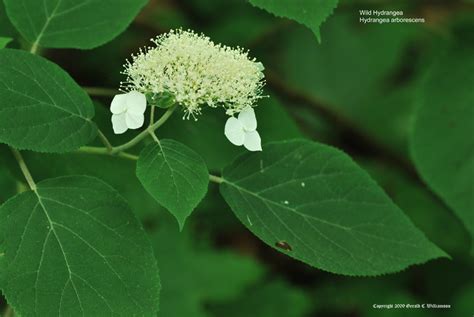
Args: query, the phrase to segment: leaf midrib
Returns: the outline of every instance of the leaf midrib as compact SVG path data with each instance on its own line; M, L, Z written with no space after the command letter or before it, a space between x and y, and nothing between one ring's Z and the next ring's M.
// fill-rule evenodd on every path
M36 35L36 39L33 43L32 47L38 46L46 30L54 17L62 2L62 0L58 0L58 1L55 7L51 13L51 15L45 17L47 18L42 28L38 34ZM43 0L43 4L45 11L46 14L48 14L47 10L46 9L46 5L45 1L47 0ZM38 1L40 0L36 0Z
M2 81L0 81L5 87L1 88L0 89L6 90L12 92L21 96L28 99L32 100L36 102L40 105L50 106L57 109L61 111L80 118L86 121L90 121L90 118L85 117L81 115L68 110L59 106L55 103L54 102L53 98L46 93L39 83L35 82L36 85L41 88L50 99L51 102L46 102L42 100L36 98L14 89L9 86ZM14 71L18 72L23 76L29 78L27 75L14 68L8 68ZM71 100L70 96L69 97ZM12 108L14 107L9 107Z
M346 252L350 255L353 256L350 252L333 241L324 235L318 230L314 226L308 219L312 219L324 224L335 227L335 228L349 232L353 236L353 228L358 227L346 227L336 223L330 222L314 216L301 213L296 208L292 208L288 205L282 204L262 196L238 185L225 179L224 178L224 182L240 191L251 195L261 200L266 204L270 203L279 207L290 211L298 215L304 219L312 228L322 236L326 237L327 240L333 243ZM420 248L416 245L410 244L395 240L388 240L390 242L393 243L411 247L416 249ZM275 213L272 208L269 208L276 217L281 224L287 227L285 223ZM367 235L376 239L387 241L387 240L377 236L373 235ZM357 231L358 234L364 235L365 233ZM301 240L297 235L293 233L294 236ZM386 256L393 257L393 256L387 253ZM358 239L358 241L362 243L362 241Z
M38 268L35 272L36 273L35 284L35 289L36 289L40 272L46 245L52 232L59 246L68 271L68 279L63 288L61 295L60 304L62 303L64 292L70 282L71 283L80 307L83 316L84 315L84 311L78 291L72 277L74 276L84 281L99 297L103 299L105 303L113 314L115 313L110 305L104 296L88 282L78 274L72 271L69 261L61 241L55 229L55 225L68 231L79 239L84 243L102 258L103 258L110 270L117 276L128 292L128 288L126 284L120 276L110 264L104 255L89 243L68 227L56 222L52 220L43 201L44 200L50 200L59 204L56 200L41 196L36 188L35 190L32 190L37 199L37 203L33 209L27 222L28 224L38 205L42 210L44 215L48 223L49 229L43 242L40 261ZM129 297L138 309L141 307L133 296L129 293ZM35 301L34 310L36 313L37 301L37 293L35 290ZM58 312L60 315L61 304ZM76 209L76 207L70 206Z
M57 241L64 259L69 275L68 279L65 285L61 294L61 298L60 302L61 304L63 296L64 294L64 290L70 281L73 288L81 310L83 316L84 314L84 310L76 287L72 278L73 273L72 272L66 255L61 241L58 236L54 227L54 223L50 217L44 204L41 197L36 189L33 191L36 196L38 200L38 204L40 205L47 220L50 228L46 237L49 237L49 233L52 231ZM40 264L38 268L38 271L36 275L35 284L35 288L39 277L40 268L44 253L44 249L46 245L47 238L45 238L41 255ZM35 291L35 304L34 309L36 313L36 305L37 291ZM60 316L60 309L59 314Z

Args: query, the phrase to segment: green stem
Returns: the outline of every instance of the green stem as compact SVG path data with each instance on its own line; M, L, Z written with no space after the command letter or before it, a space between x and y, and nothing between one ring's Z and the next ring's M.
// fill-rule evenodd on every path
M209 175L209 180L212 182L219 184L223 183L225 180L221 177L210 174Z
M35 41L30 48L30 50L29 50L31 54L36 54L38 50L38 41Z
M114 96L120 93L119 91L111 88L91 87L83 87L83 88L88 94L92 96L107 97Z
M152 126L154 122L155 106L153 105L151 105L150 116L150 121L149 126Z
M137 161L139 158L140 157L126 152L121 152L116 155L119 157L123 157L121 158Z
M21 170L31 190L36 191L36 183L35 183L31 174L21 154L18 150L11 148L11 150L20 167Z
M164 124L169 118L172 114L176 108L176 106L172 106L174 107L168 109L158 121L151 125L145 130L143 131L134 138L128 142L126 143L113 148L112 152L110 153L115 154L130 148L134 146L144 139L146 137L147 137L150 132L150 131L154 131Z
M138 160L138 156L129 153L123 152L126 150L136 145L137 144L150 134L157 141L156 135L154 135L154 131L164 124L170 117L176 108L176 106L173 107L168 109L159 120L152 124L145 130L143 131L131 140L119 146L113 147L103 133L99 131L99 136L106 146L107 147L92 147L86 146L82 147L77 151L80 152L92 154L109 155L116 156L132 160Z
M113 149L113 147L110 142L107 138L102 132L99 128L98 131L98 135L100 139L106 147L110 153Z
M160 144L160 142L155 133L153 132L155 131L149 130L148 131L149 133L152 137L156 143Z
M99 147L92 147L84 146L79 149L78 152L86 153L90 154L107 155L115 156L131 160L138 160L138 156L125 152L121 152L114 154L113 154L105 148Z

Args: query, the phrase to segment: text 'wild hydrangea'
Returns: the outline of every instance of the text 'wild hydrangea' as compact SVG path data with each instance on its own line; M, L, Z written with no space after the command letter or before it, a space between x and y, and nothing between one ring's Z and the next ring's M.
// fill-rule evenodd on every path
M164 94L171 94L174 98L175 102L183 107L187 118L200 114L202 106L219 107L225 107L227 115L233 115L254 104L262 97L262 88L264 84L263 65L248 56L247 52L240 48L232 48L214 43L206 36L189 31L181 30L173 30L152 40L156 46L142 50L126 64L124 73L127 77L126 82L122 83L122 91L137 91L151 97Z

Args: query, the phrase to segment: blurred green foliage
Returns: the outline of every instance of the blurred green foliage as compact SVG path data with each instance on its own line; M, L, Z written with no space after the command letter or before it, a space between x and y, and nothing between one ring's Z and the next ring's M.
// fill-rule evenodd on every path
M124 179L124 175L133 175L135 163L116 158L78 154L50 155L26 154L25 158L37 180L60 175L86 174L100 177L114 187L126 198L149 232L158 257L162 282L161 316L301 317L328 316L469 316L474 310L474 262L469 252L471 245L468 232L452 212L415 174L408 154L408 136L412 127L420 87L427 71L442 52L454 42L461 46L471 45L474 25L472 1L341 1L333 16L321 27L322 41L319 45L310 30L291 21L274 17L242 0L152 0L128 30L110 43L91 51L51 50L43 53L62 66L82 85L117 88L123 77L120 73L124 60L158 34L177 27L190 28L207 33L216 41L250 48L251 55L264 62L268 79L267 97L256 107L260 133L266 142L304 136L336 146L356 157L393 200L430 239L450 255L453 259L433 262L423 266L412 267L398 274L367 279L339 276L312 269L262 245L257 239L248 235L213 188L190 220L189 226L181 235L168 215L145 191L136 178ZM206 113L197 122L183 120L177 115L160 130L160 137L172 137L200 152L211 171L218 171L241 151L224 138L221 113ZM409 15L426 17L427 24L397 25L363 25L358 22L358 11L362 6L377 9L403 9ZM22 188L22 179L6 148L0 145L2 156L0 168L0 203ZM452 304L449 310L374 310L372 304L412 304L425 303ZM0 1L0 37L13 37L16 33L6 19ZM108 123L108 98L99 98L96 108L100 122ZM114 144L124 141L121 136L108 135ZM12 45L22 45L17 39Z

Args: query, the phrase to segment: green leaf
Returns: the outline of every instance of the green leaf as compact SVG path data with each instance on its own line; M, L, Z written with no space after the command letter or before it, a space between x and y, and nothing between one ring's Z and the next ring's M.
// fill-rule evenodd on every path
M205 163L201 157L195 152L183 144L170 139L163 139L156 144L154 143L149 145L141 152L136 171L137 176L145 188L157 201L171 212L176 218L182 230L186 219L204 197L207 191L209 179L208 171Z
M58 66L41 57L33 55L23 51L8 49L1 49L0 54L0 110L0 142L8 144L19 149L27 149L42 152L65 152L74 150L88 143L96 136L97 126L90 120L94 115L94 107L89 97L74 81L71 77Z
M0 49L1 49L7 46L12 40L11 38L1 37L0 38Z
M338 3L338 0L321 0L317 1L311 0L301 0L297 1L291 0L249 0L252 4L273 14L279 17L284 17L292 19L310 28L314 33L319 41L321 40L320 29L321 24L332 14Z
M421 89L420 104L417 114L411 141L412 156L417 169L425 181L456 213L464 223L473 238L474 238L474 186L473 180L474 170L474 140L473 136L474 118L474 91L472 85L474 81L474 62L472 58L474 51L470 50L456 49L442 58L429 74L426 81ZM474 252L474 244L471 250Z
M205 317L210 316L207 312L204 305L210 302L221 302L234 299L251 284L263 276L264 270L255 260L242 256L226 250L212 250L206 242L203 246L202 239L197 243L188 226L181 233L169 220L160 219L160 224L157 232L151 234L155 252L160 268L160 274L162 282L162 286L159 317L173 317L180 316Z
M81 314L85 316L134 315L151 316L157 312L160 285L156 263L150 244L140 225L124 200L114 189L96 178L79 176L51 179L38 183L36 191L29 191L16 196L0 207L2 250L5 254L2 264L2 289L9 303L18 315L31 316L68 316Z
M268 244L292 257L316 267L330 272L351 275L377 275L401 270L412 264L422 263L434 258L447 255L428 240L422 234L364 171L357 166L346 154L334 148L304 140L283 141L265 145L261 154L250 153L240 157L224 170L221 192L225 199L242 223L258 237Z
M4 37L15 38L17 37L17 33L14 27L10 22L6 14L6 12L3 1L0 1L0 36Z
M7 14L13 24L25 39L35 46L58 48L69 48L90 49L101 45L111 40L125 30L148 0L89 0L75 1L53 0L48 1L26 0L4 0Z

